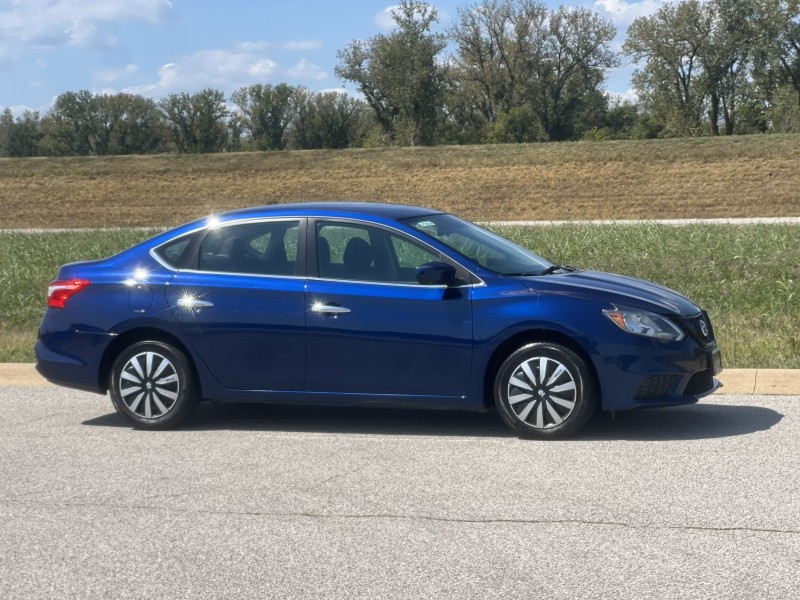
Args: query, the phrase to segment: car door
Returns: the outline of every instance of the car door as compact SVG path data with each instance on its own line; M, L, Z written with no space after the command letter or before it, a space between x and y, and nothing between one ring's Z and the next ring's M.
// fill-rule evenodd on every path
M179 271L166 292L168 303L189 341L218 382L229 389L248 390L299 391L304 388L305 355L305 267L304 260L305 248L299 219L272 219L224 226L210 229L200 244L196 259L191 268Z
M472 312L469 279L454 287L421 285L416 280L416 267L423 263L444 259L436 251L398 232L375 225L366 225L350 221L318 220L309 224L309 256L314 256L313 276L307 281L307 351L306 390L331 393L450 398L455 405L469 388L472 352Z

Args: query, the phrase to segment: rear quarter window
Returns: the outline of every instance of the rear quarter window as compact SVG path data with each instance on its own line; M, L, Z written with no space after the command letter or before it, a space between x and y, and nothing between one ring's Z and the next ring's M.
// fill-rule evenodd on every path
M199 234L196 233L183 236L161 245L155 249L155 253L163 262L172 267L177 269L183 266L192 251Z

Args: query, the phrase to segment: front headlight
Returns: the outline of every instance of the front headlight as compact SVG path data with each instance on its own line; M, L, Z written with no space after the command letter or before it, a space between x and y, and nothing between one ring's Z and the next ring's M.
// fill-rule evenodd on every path
M665 317L644 310L615 308L602 310L604 314L613 322L622 329L630 333L662 340L679 341L686 336L674 323Z

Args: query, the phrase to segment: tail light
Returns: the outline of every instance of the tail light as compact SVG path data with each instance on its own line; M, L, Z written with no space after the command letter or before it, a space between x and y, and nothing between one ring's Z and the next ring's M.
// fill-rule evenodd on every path
M52 282L48 288L48 308L64 309L67 301L73 296L87 287L91 283L87 280L77 279L71 279L69 280L57 280Z

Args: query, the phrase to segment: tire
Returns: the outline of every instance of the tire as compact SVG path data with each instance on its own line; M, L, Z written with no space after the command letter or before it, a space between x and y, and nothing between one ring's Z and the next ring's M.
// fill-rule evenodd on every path
M129 346L115 360L111 370L109 390L112 401L116 410L133 422L134 426L141 429L160 430L176 427L187 420L197 408L200 398L199 390L189 360L183 352L166 343L155 341L142 341Z
M573 435L583 428L594 412L597 401L597 393L594 379L583 359L570 349L554 343L539 342L527 345L517 350L503 362L496 375L494 388L495 400L499 412L505 423L522 437L537 439L562 439Z

